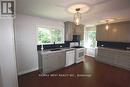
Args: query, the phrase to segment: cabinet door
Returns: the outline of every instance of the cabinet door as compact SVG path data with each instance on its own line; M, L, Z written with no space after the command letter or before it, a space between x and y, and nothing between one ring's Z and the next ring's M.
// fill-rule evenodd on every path
M38 68L41 72L42 70L42 66L43 68L42 61L42 57L41 52L38 52Z
M111 41L122 42L128 42L129 35L130 31L129 33L129 29L127 25L128 24L119 24L121 25L117 24L119 25L116 24L111 25L114 26L112 28L109 36L110 36Z
M106 53L104 55L105 57L103 58L107 59L105 61L107 64L114 65L115 59L115 53L114 55L115 51L113 50L107 50L103 53Z
M129 28L127 24L124 24L124 26L120 27L120 34L119 34L119 40L120 42L129 42L129 35L130 35L130 32L129 32L130 31L130 27ZM130 25L129 26L130 26Z
M68 41L72 41L73 39L74 27L74 23L70 22L66 22L64 23L65 25L65 40Z
M128 39L129 44L130 42L130 34L128 34L128 38L127 36ZM130 33L130 28L128 32Z
M115 55L114 54L113 55L114 51L112 51L104 49L99 49L97 55L97 60L98 60L105 63L113 65L111 64L114 64L115 59Z
M108 31L109 31L108 38L109 38L108 41L115 42L119 42L120 40L120 36L119 38L120 32L120 30L118 28L111 25Z
M42 58L42 63L43 61L42 65L43 63L43 73L48 73L54 71L55 67L55 61L56 57L55 54L49 53L51 54L44 54Z
M81 40L85 39L84 38L84 25L77 25L79 26L75 26L75 33L73 34L80 35Z
M70 66L70 65L74 64L75 58L75 51L74 50L72 51L67 51L66 54L66 66Z
M61 51L63 52L58 52L56 53L57 57L56 61L57 59L56 67L57 65L57 69L59 69L65 67L66 61L65 55L65 51Z
M108 41L109 40L108 36L109 32L109 30L106 30L104 25L102 25L98 26L100 25L96 26L96 40L99 41Z
M52 72L59 69L64 67L65 65L65 52L56 52L54 53L44 54L42 58L43 66L43 72L46 73Z
M116 65L118 65L120 67L130 70L130 54L128 53L119 52L116 58L116 62L115 60Z

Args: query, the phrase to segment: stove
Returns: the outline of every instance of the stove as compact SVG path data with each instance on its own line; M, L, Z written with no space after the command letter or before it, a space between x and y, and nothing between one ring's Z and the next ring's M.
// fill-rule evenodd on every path
M79 46L78 42L71 42L70 44L70 48L74 48L75 50L75 63L78 63L83 61L85 57L85 48L81 46Z

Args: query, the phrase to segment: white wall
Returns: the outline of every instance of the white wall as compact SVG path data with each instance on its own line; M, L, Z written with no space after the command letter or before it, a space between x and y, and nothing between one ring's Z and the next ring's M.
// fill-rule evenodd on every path
M16 64L15 54L14 37L13 24L13 20L11 19L0 19L0 87L18 87L17 75Z
M44 26L49 26L64 27L64 23L60 21L52 20L44 18L37 17L20 14L17 14L15 21L15 30L16 46L16 55L17 59L18 73L19 75L24 74L29 72L34 71L38 69L38 63L37 46L37 39L36 32L37 32L36 30L37 26L41 26L46 25Z

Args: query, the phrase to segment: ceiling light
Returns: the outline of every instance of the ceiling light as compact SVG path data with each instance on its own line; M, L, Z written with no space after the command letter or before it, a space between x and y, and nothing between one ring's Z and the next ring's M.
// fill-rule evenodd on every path
M105 27L107 31L109 30L109 26L110 22L109 20L106 20L106 26Z
M106 21L110 23L114 22L116 20L114 19L106 19L102 20L99 22L106 23Z
M80 11L80 8L77 8L76 11L77 11L74 15L74 23L77 25L79 25L81 20L81 15L79 11Z
M81 13L85 13L86 12L90 9L88 5L84 4L75 4L77 5L73 5L68 8L68 11L74 14L74 20L73 20L76 25L79 25L81 21Z
M107 23L105 27L107 31L108 29L109 31L109 25Z

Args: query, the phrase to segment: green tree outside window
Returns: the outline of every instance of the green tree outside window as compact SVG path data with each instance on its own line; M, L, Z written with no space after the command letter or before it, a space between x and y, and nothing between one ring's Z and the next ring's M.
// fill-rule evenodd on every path
M64 40L63 33L64 29L61 29L49 28L38 27L38 44L47 44L56 42L57 43L62 43Z

